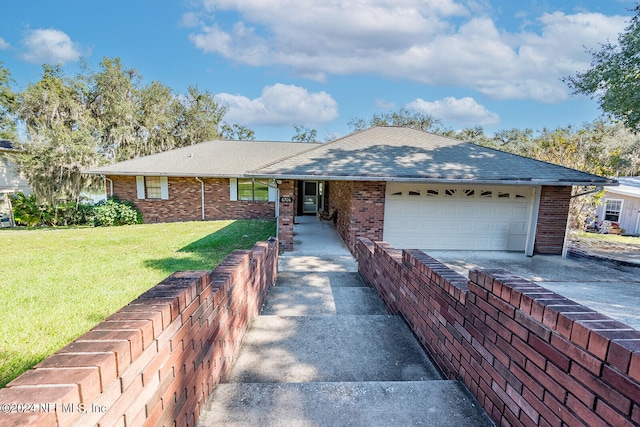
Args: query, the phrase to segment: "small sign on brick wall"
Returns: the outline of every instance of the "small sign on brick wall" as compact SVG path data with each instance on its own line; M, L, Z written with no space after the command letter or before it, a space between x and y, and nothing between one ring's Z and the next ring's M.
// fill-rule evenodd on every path
M280 197L280 203L292 203L293 201L293 197L286 196L284 197Z

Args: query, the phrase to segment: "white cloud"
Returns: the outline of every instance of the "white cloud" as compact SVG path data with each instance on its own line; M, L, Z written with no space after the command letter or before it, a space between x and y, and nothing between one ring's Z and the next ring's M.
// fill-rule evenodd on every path
M9 48L10 46L10 44L4 40L4 39L0 37L0 50L4 50Z
M500 118L497 114L490 111L484 106L478 103L472 97L466 97L459 99L452 97L447 97L443 99L429 102L419 98L407 105L407 107L416 110L421 111L441 120L446 124L453 124L464 127L483 126L491 126L500 123Z
M313 0L201 0L202 10L198 11L201 22L190 36L194 45L205 52L217 54L239 63L255 66L288 66L297 74L323 82L327 75L369 73L422 82L426 84L469 87L496 99L531 99L548 102L561 101L569 95L560 78L588 68L590 58L583 47L596 48L607 39L615 41L618 33L624 29L628 17L586 13L567 14L559 12L545 14L534 19L530 17L512 17L521 21L523 30L509 31L499 28L490 16L491 5L485 1L423 0L343 0L328 2ZM222 12L234 12L239 18L231 23L214 18ZM191 16L191 22L197 22L196 16Z
M199 14L194 12L188 12L183 15L179 23L182 27L191 28L197 27L205 24L204 23Z
M374 103L375 103L376 108L383 110L393 110L397 108L397 105L393 102L388 101L381 99L375 99Z
M238 95L233 95L224 93L216 95L216 99L228 107L228 111L225 116L225 120L232 123L238 123L246 126L257 125L290 125L297 124L312 125L330 122L338 117L338 108L337 103L330 95L325 92L310 93L307 89L292 85L277 84L264 87L260 98L252 99Z
M65 63L78 60L82 54L78 45L72 41L70 37L65 33L59 30L53 29L37 29L29 32L26 36L23 41L26 50L21 56L25 61L35 63Z

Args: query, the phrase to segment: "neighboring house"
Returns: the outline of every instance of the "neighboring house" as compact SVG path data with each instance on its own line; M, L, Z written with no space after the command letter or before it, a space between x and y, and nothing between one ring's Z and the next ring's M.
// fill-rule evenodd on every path
M596 211L597 219L597 223L604 221L609 221L617 223L623 229L625 234L640 234L640 177L620 177L618 180L620 185L617 187L610 187L606 188L603 203Z
M7 192L22 192L28 195L31 193L28 183L18 174L13 157L18 151L14 146L12 142L4 139L0 139L0 191Z
M179 221L205 219L278 217L278 230L282 250L293 250L293 223L296 215L313 214L321 210L337 210L336 228L352 252L359 237L383 240L399 248L520 251L530 255L536 253L561 254L563 249L572 185L615 185L617 181L414 129L395 127L376 127L323 144L244 141L213 141L103 167L88 172L106 176L110 194L135 202L142 211L146 221Z
M0 227L13 226L14 224L11 209L11 204L9 198L9 194L22 192L28 196L31 192L28 183L18 174L13 157L18 151L10 140L0 139Z

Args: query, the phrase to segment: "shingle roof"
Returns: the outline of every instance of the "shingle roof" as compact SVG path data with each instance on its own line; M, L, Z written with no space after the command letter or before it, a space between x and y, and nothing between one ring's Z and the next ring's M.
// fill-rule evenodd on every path
M262 177L329 180L431 181L448 182L507 182L515 184L578 185L615 185L617 181L556 165L413 129L397 127L374 127L316 147L311 150L282 159L265 166L251 170L249 175Z
M196 176L201 177L236 177L244 175L248 170L258 168L273 161L306 151L318 145L309 143L218 140L193 145L92 169L85 172L91 174L114 175Z
M636 197L640 197L640 177L619 177L618 181L620 185L618 187L608 188L607 191L612 193L619 194Z

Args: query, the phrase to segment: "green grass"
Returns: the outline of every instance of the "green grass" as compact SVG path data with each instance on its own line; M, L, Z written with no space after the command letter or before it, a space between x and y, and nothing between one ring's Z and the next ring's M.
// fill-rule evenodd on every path
M22 373L75 339L172 273L179 270L210 270L235 249L249 249L257 242L275 235L275 221L243 221L203 222L153 224L107 228L0 229L0 388Z

